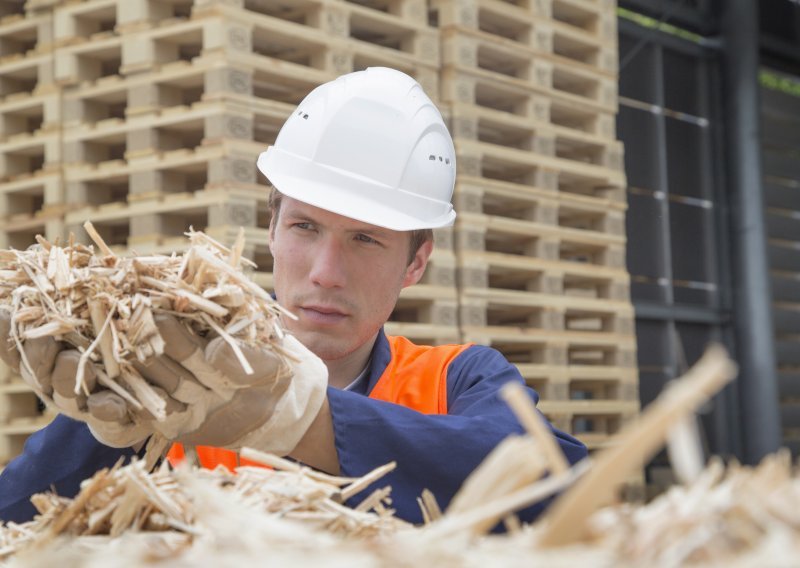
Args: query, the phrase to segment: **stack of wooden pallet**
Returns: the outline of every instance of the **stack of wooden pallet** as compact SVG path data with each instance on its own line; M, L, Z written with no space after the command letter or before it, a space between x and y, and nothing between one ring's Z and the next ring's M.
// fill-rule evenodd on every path
M59 90L54 80L52 12L24 14L6 2L0 8L0 248L29 246L37 233L53 235L63 233L63 219L56 209L63 202L60 168L61 111ZM0 367L0 465L19 453L27 436L51 420L51 415L43 415L43 408L22 380Z
M638 410L634 326L625 261L625 204L622 147L615 139L615 117L617 109L617 47L614 2L606 0L550 0L507 2L496 0L433 0L432 7L442 37L441 99L449 111L459 167L455 201L459 212L455 232L462 339L494 345L518 365L524 376L543 396L541 408L559 428L578 434L591 447L598 447Z
M258 264L255 281L270 289L272 260L267 245L267 182L255 168L256 156L273 142L283 121L310 89L343 73L381 64L412 74L443 110L456 142L459 181L454 198L459 217L454 228L436 231L437 247L422 283L404 290L386 331L424 343L472 341L494 345L511 359L543 397L542 409L562 429L577 433L594 448L638 410L633 317L624 262L624 181L621 146L614 138L617 48L613 0L274 0L29 0L0 21L0 247L26 248L40 232L51 240L72 232L87 241L81 225L88 218L115 251L168 252L185 247L183 233L191 226L230 243L241 225L247 232L246 256ZM10 405L35 415L35 399ZM0 454L0 464L19 451L16 445ZM0 424L19 411L4 412L0 403Z

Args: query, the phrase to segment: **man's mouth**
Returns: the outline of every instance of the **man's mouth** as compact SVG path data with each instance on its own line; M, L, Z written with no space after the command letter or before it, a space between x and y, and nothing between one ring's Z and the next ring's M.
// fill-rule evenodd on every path
M332 325L340 322L347 317L347 314L335 307L322 305L305 305L300 307L300 312L303 317L313 323L324 325Z

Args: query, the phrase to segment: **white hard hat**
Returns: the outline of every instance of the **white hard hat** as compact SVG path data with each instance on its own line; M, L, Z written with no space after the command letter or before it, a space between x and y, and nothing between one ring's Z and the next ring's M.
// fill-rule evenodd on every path
M453 224L456 215L451 204L456 168L453 142L438 110L415 80L402 72L387 68L376 67L344 75L315 89L304 99L282 127L275 143L259 156L257 166L281 194L329 211L370 224L398 231L445 227Z

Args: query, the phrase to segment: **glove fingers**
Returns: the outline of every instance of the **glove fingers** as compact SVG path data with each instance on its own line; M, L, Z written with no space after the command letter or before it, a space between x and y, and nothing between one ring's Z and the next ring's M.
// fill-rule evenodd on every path
M204 349L206 342L203 338L193 333L175 317L167 314L157 314L155 317L156 324L161 335L165 343L164 353L175 361L183 361L189 358L195 351Z
M184 368L168 357L163 355L156 357L151 357L145 362L134 361L133 364L136 369L150 384L161 388L168 393L171 394L177 389L181 381L190 375Z
M52 386L55 392L66 398L73 398L76 396L75 389L75 384L79 362L81 356L80 352L75 349L64 349L58 353L55 362L52 373ZM88 361L84 369L84 381L88 392L93 392L97 382L95 365Z
M240 349L254 371L252 375L247 374L232 348L223 338L216 338L209 343L205 351L206 360L226 377L234 387L257 385L274 382L281 375L288 374L289 370L276 353L267 348L258 348L241 344Z
M91 394L87 399L87 405L90 415L101 422L113 422L123 425L131 422L126 401L117 394L107 390Z
M134 362L135 368L152 386L163 389L169 397L183 403L194 403L201 397L207 395L207 389L199 383L190 371L166 355L157 357L149 359L146 363Z
M24 345L25 356L34 374L34 378L37 382L39 387L44 394L49 395L52 391L52 373L57 355L62 349L61 345L51 337L42 337L27 340Z
M0 310L0 359L15 372L19 371L20 361L20 355L11 337L11 312L4 310Z
M166 403L165 412L167 416L176 413L186 411L186 405L170 396L165 390L157 386L151 386L152 390ZM151 414L146 408L145 408L140 411L136 411L135 414L139 422L157 422L156 417Z
M276 406L281 402L283 392L288 388L289 380L280 381L279 387L282 392L277 394L274 391L275 385L267 385L238 390L230 401L208 414L201 426L196 430L188 434L181 435L179 441L186 444L195 445L207 445L219 447L230 446L268 421L275 411Z

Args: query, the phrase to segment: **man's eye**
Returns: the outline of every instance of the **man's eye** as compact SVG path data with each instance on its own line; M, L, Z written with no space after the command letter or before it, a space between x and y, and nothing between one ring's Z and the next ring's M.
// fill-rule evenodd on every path
M365 243L379 243L376 240L364 234L358 234L357 237L358 240Z
M311 224L307 222L298 222L300 223L295 223L294 222L293 227L300 229L305 230L311 229Z

